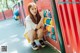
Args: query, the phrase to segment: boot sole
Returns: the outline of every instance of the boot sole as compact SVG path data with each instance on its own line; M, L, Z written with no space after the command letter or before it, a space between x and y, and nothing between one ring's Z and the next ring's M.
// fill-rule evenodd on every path
M33 50L38 50L38 48L34 48L32 47Z

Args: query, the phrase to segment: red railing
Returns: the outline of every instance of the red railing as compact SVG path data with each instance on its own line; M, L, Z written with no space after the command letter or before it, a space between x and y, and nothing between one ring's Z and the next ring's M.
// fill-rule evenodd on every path
M2 12L0 12L0 20L4 20L4 17Z
M6 19L12 18L13 16L13 11L11 9L7 9L9 10L4 11L4 15Z

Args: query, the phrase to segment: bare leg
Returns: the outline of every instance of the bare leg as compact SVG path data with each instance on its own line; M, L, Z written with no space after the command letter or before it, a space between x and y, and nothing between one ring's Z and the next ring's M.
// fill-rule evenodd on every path
M35 42L34 40L37 38L36 34L37 34L34 30L30 30L28 33L28 38L30 39L33 50L37 50L38 48L38 47Z
M41 27L40 30L39 28L37 32L38 38L40 41L43 37L43 29Z
M40 28L39 30L38 28L37 35L38 33L38 38L41 45L41 47L45 47L45 42L44 44L43 36L44 34L42 33L44 33L42 28Z
M28 38L30 39L31 43L33 43L36 37L36 32L34 30L30 30L28 33Z

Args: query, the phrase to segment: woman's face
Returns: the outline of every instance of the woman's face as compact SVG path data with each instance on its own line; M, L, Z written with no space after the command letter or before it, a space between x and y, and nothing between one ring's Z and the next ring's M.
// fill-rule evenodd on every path
M30 9L31 14L34 16L37 14L37 9L36 5L33 5Z

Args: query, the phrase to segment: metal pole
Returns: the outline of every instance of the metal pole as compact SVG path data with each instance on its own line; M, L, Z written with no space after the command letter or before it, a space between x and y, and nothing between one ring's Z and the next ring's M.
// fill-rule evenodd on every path
M4 19L6 19L3 9L2 11Z
M65 50L64 43L61 30L60 23L59 22L57 10L55 0L51 0L52 10L53 8L54 18L55 22L58 34L58 39L60 46L61 53L66 53Z
M24 14L24 17L26 17L26 16L23 5L23 0L21 0L22 9Z

